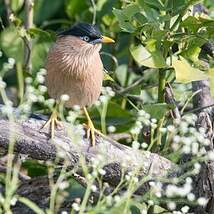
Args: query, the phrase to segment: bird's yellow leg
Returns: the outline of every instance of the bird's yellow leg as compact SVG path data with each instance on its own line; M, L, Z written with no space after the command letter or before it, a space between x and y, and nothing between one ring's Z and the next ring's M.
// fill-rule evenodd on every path
M95 132L97 131L94 126L92 121L88 113L86 108L84 106L83 109L86 116L88 122L87 127L87 136L88 140L90 137L91 141L92 146L95 146Z
M51 138L53 141L55 134L55 126L59 126L62 127L62 126L61 122L56 118L58 118L58 114L56 108L55 108L52 113L48 121L46 122L42 128L42 129L45 128L49 127L50 125L51 131Z

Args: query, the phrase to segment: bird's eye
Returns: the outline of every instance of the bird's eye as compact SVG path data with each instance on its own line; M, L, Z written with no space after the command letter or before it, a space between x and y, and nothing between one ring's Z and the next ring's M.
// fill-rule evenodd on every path
M87 42L91 39L87 36L83 36L82 39L83 40Z

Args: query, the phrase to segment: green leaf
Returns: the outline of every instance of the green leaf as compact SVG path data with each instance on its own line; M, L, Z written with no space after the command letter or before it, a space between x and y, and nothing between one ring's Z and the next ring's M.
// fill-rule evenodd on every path
M189 64L187 60L182 57L180 57L180 60L176 59L176 57L173 57L172 60L172 66L174 67L176 75L176 82L183 83L189 83L189 82L201 80L208 79L208 76L206 75L201 71L200 70L193 67Z
M127 68L128 68L126 64L121 64L123 65L118 66L115 71L116 76L121 85L121 86L125 86L126 82L127 74Z
M163 118L166 113L170 110L175 108L176 107L172 104L160 103L156 103L158 104L154 104L144 105L143 108L146 112L150 114L152 118L160 119Z
M75 15L79 13L80 15L86 8L87 10L88 5L87 7L86 1L72 0L66 0L66 4L65 2L66 8L66 14L69 16L67 17L74 18Z
M1 33L0 38L0 47L7 56L7 57L11 57L15 59L18 62L22 62L23 60L23 52L24 48L22 39L19 37L19 33L17 29L17 28L10 26L12 27L7 28Z
M19 10L22 6L24 2L24 0L10 0L10 5L13 12L15 12Z
M104 72L104 76L103 80L106 81L110 81L114 82L114 80L105 70Z
M130 51L134 59L140 67L141 66L146 66L152 68L163 68L167 66L165 61L162 55L161 56L161 52L157 50L151 53L142 45L137 45L139 46L131 46Z
M131 24L130 19L131 18L127 16L123 11L124 10L114 9L113 8L113 12L114 14L117 18L121 29L126 32L133 33L135 31L135 27Z

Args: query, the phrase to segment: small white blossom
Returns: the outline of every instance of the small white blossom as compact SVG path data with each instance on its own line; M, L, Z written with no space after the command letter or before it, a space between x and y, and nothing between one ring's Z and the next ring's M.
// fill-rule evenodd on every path
M65 94L63 94L62 96L61 94L60 100L64 102L68 101L69 99L69 95Z
M47 87L43 85L40 85L38 88L41 93L45 93L47 91Z
M66 189L69 185L69 183L65 181L63 183L62 181L59 185L59 189L62 190Z
M207 200L206 198L202 197L200 197L200 199L199 197L197 201L199 205L204 206L206 205L208 201Z
M168 201L167 206L170 210L174 210L176 207L176 203L174 202L169 202Z
M140 143L137 141L133 141L132 144L132 148L137 150L138 149L140 148Z
M144 142L141 144L141 146L144 150L145 149L148 147L148 144Z
M73 202L72 207L75 211L79 211L80 209L79 204L78 203L74 203Z
M107 129L109 133L114 133L116 131L116 127L114 126L109 126Z
M114 198L115 202L118 203L121 199L119 195L115 195Z
M105 175L106 173L107 172L103 169L99 169L98 171L100 175Z
M30 77L26 77L25 80L26 85L27 84L31 84L33 81L34 80Z
M14 66L15 63L15 59L13 58L8 58L8 63L12 66Z
M10 204L13 206L15 206L17 201L17 199L18 198L14 197L10 200Z
M187 199L190 201L194 201L195 199L195 195L193 193L189 193L187 196Z
M91 189L92 192L96 192L97 190L97 188L94 184L93 186L92 184Z
M148 204L151 206L153 206L154 205L154 201L152 200L148 200Z
M185 206L181 208L182 213L188 213L189 209L190 209L189 206Z
M47 74L47 70L43 68L42 68L39 70L39 74L42 75L46 75Z
M37 74L36 79L37 82L40 83L44 83L45 81L45 77L43 75L39 74Z

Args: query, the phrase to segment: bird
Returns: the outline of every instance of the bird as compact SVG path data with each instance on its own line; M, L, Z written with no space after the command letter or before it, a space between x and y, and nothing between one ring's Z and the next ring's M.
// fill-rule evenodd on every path
M57 104L59 104L61 96L65 94L69 96L69 99L64 103L65 107L70 108L76 105L82 108L87 119L87 138L90 138L92 146L95 146L95 134L96 130L87 110L87 108L94 104L100 96L103 79L103 64L99 53L103 43L112 43L116 42L112 38L102 35L99 29L96 25L87 23L78 23L59 33L55 42L49 50L45 66L47 73L45 78L45 82L47 87L49 96L56 100L56 105L49 119L43 127L51 126L51 139L55 138L54 137L55 126L60 125L58 118Z

